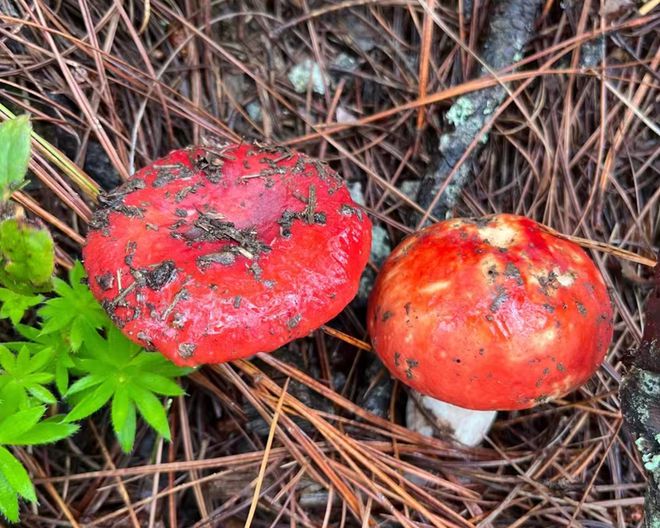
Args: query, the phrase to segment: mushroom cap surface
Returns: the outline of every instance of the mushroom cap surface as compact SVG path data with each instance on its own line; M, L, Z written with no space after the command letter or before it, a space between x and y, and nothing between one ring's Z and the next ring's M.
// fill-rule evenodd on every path
M218 363L273 350L308 333L338 314L356 294L360 276L368 259L371 241L371 223L362 209L352 201L342 179L325 164L285 148L243 143L212 147L192 147L174 151L136 173L129 181L104 197L102 206L95 212L83 253L91 290L115 322L130 339L150 349L157 349L176 364L192 366L207 363Z
M532 219L502 213L480 219L452 219L432 225L404 239L389 256L378 276L368 304L368 327L374 349L391 372L405 384L426 395L468 409L491 410L523 409L562 396L584 383L600 365L612 338L612 307L605 284L595 265L578 245L550 234Z

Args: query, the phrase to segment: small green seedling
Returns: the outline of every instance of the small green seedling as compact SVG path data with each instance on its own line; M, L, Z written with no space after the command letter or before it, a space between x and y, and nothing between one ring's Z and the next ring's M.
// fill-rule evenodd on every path
M51 290L50 280L54 269L54 244L49 232L39 221L26 219L21 208L16 206L9 201L13 193L26 184L25 178L30 158L31 125L27 116L20 116L0 124L0 283L15 292L28 295L35 292Z
M0 319L9 319L17 340L0 344L0 514L11 522L19 522L19 501L37 502L37 493L23 461L28 459L21 446L49 444L74 434L79 428L77 422L97 412L109 414L113 432L126 453L134 446L138 414L162 437L169 439L170 435L166 412L169 403L167 398L182 395L183 391L175 380L191 370L175 366L158 353L146 351L126 338L114 325L88 289L86 273L80 262L76 262L65 280L52 277L54 268L54 244L48 230L37 221L26 219L21 209L10 201L12 194L23 186L30 155L30 125L26 116L0 123ZM33 325L21 324L28 314L37 322Z

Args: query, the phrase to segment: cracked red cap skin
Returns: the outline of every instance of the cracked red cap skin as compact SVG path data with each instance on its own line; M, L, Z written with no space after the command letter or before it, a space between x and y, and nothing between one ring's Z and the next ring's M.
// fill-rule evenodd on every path
M219 363L273 350L308 333L338 314L356 294L361 274L367 262L371 243L371 223L362 209L352 201L342 179L323 163L285 148L250 144L232 144L219 147L193 147L173 152L136 173L128 182L104 197L102 206L95 213L83 252L90 288L114 321L129 338L147 348L158 350L178 365L193 365Z
M491 410L523 409L564 395L587 381L601 363L612 339L612 307L605 284L595 265L578 245L551 235L535 222L525 217L504 214L477 219L452 219L435 224L405 239L390 255L378 275L368 306L368 326L374 349L391 372L405 384L431 397L468 409Z

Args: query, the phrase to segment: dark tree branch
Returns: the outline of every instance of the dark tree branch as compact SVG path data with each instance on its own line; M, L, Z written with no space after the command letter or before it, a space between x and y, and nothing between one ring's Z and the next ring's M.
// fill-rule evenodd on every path
M642 463L647 473L648 481L645 504L645 528L660 528L660 265L655 265L654 288L647 303L643 340L632 358L630 368L620 387L620 395L622 412L628 428L636 439L636 445L642 459Z
M447 112L446 121L453 126L454 130L441 135L438 150L439 155L437 161L425 175L422 180L417 199L419 204L426 208L430 205L458 162L490 116L504 100L507 91L500 85L459 97ZM486 36L479 51L480 57L491 69L496 71L511 65L521 59L523 49L534 33L534 24L543 0L493 0ZM453 208L470 176L472 163L482 149L481 143L475 148L470 156L460 167L433 209L432 214L441 219L445 217L447 211ZM487 75L487 70L481 66L479 76Z

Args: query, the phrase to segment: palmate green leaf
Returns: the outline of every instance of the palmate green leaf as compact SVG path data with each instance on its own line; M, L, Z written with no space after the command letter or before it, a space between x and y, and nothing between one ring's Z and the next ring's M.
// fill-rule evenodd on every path
M28 115L22 115L6 121L0 124L0 199L5 202L14 190L18 189L24 181L30 157L30 143L31 127Z
M19 359L22 358L26 359L25 364L25 370L21 369L21 373L28 374L28 373L43 374L47 374L41 370L50 362L53 356L53 350L49 348L44 348L32 355L27 347L23 347L19 352ZM19 364L17 361L17 367Z
M7 287L19 293L28 294L38 291L49 291L52 286L51 279L54 268L54 246L52 238L48 231L25 221L14 218L7 218L0 221L0 281Z
M21 346L26 346L34 356L43 349L48 349L52 351L53 356L53 360L46 368L55 374L55 384L60 395L62 395L67 391L69 382L69 370L75 366L73 360L71 347L65 337L62 333L42 334L39 329L24 325L18 324L15 328L22 336L30 340L30 342L14 342L6 343L6 345L14 350L18 350Z
M0 411L0 418L7 416L15 409L23 410L33 406L31 402L37 401L41 403L55 403L56 399L45 385L50 384L54 378L54 374L45 370L46 365L51 361L54 352L50 349L42 349L32 356L27 346L21 346L17 354L13 354L6 349L0 349L0 363L4 371L0 377L0 400L2 404Z
M0 512L12 523L18 522L19 518L19 508L18 495L9 483L2 473L0 473Z
M9 450L4 447L0 446L0 471L9 484L16 492L19 496L31 502L36 502L37 499L34 487L28 473L21 463L13 456Z
M7 373L17 378L32 374L37 375L48 374L44 372L44 368L51 360L54 353L51 348L33 348L34 353L32 354L28 343L8 343L9 346L18 345L18 352L14 354L6 347L0 345L0 367Z
M111 326L106 329L105 337L91 328L90 334L83 336L81 347L74 359L76 371L86 373L70 386L64 396L73 403L73 408L64 421L69 422L80 419L94 412L111 399L111 417L113 428L123 450L130 451L134 443L137 413L141 415L149 425L166 438L170 437L166 411L158 396L178 396L185 393L173 379L190 371L175 366L159 354L146 351L131 341L117 327Z
M42 334L49 334L59 332L63 332L67 334L73 345L79 346L89 334L97 329L114 327L112 323L85 283L85 273L81 263L77 261L69 274L69 283L57 278L53 279L54 289L58 296L46 300L38 312L44 323L41 330Z
M20 323L21 320L29 309L41 303L45 298L40 295L24 295L5 288L0 288L0 319L9 318L11 322L14 326Z

